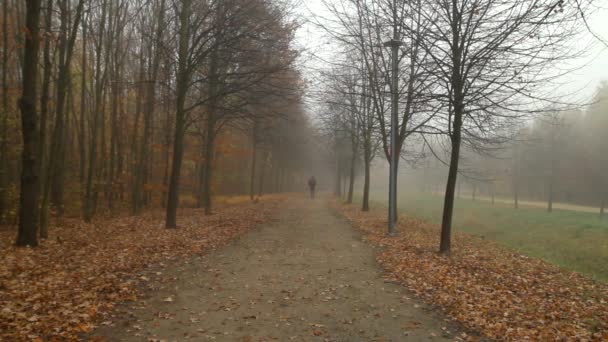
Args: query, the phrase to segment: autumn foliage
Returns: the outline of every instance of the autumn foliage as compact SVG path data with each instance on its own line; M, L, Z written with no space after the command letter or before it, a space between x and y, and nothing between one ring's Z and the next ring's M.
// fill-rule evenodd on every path
M75 340L80 335L90 331L116 303L138 298L136 273L149 266L171 259L204 253L223 245L258 225L271 219L277 208L278 199L266 197L264 201L255 204L248 201L233 201L218 208L215 215L204 216L201 210L185 209L179 213L178 230L164 230L163 211L150 211L140 216L104 219L88 224L76 219L65 219L51 230L51 237L36 249L14 247L14 231L4 231L0 232L0 257L3 261L0 266L0 341L38 340Z
M387 237L385 211L378 210L367 213L358 211L356 207L333 204L334 208L366 234L366 238L373 244L383 248L376 258L385 269L388 280L401 283L426 301L439 307L450 317L469 329L480 333L492 339L518 341L526 340L543 341L569 340L584 341L608 340L608 285L595 282L575 272L568 272L546 262L521 255L478 237L463 233L457 233L453 242L455 247L449 257L438 254L436 249L439 227L401 214L398 228L399 236Z

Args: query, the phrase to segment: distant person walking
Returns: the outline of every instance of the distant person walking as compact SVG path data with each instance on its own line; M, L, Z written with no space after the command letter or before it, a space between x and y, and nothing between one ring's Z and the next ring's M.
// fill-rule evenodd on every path
M316 180L314 176L312 176L308 181L309 191L310 189L310 195L313 200L315 197Z

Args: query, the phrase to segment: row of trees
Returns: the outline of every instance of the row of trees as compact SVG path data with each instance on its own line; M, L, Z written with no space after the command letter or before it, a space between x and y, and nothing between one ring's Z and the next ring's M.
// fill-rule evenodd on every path
M9 222L16 211L12 202L19 198L19 230L17 245L36 246L38 230L42 238L47 238L49 211L61 216L67 211L79 211L88 223L99 210L115 210L123 201L135 215L154 203L166 207L166 227L175 228L181 185L186 185L195 199L193 203L211 213L213 192L239 193L284 190L307 164L309 125L299 103L303 81L293 65L299 53L291 47L297 25L290 15L288 2L256 0L135 0L29 0L25 2L5 0L2 9L2 101L0 173L0 218ZM17 121L19 113L14 105L19 97L21 125ZM302 159L295 162L288 157L298 152ZM20 147L23 161L16 162Z
M606 206L608 202L608 155L605 150L605 144L608 137L608 84L603 83L597 90L592 102L583 110L576 110L553 112L540 116L518 131L515 139L491 155L466 155L463 187L473 195L480 194L488 196L492 199L497 197L512 198L514 207L518 208L520 199L543 201L547 202L547 211L552 212L554 202L561 202L598 207L600 218L604 216ZM419 172L434 173L433 167L424 167Z
M325 3L334 20L327 19L318 22L331 37L341 45L341 57L325 72L326 102L325 126L334 139L338 156L351 156L338 158L338 165L343 165L349 158L351 167L359 159L363 160L367 181L372 160L378 151L390 162L390 131L397 129L396 149L402 160L414 161L425 155L433 155L449 167L445 192L440 251L448 254L450 250L452 218L461 150L488 153L512 139L522 121L531 115L546 111L549 105L560 106L557 95L550 92L550 84L565 72L558 67L579 56L579 50L572 50L572 39L578 36L584 4L550 0L460 0L438 1L364 0L342 0ZM397 127L390 127L391 102L389 95L398 93L399 122ZM386 41L397 38L401 42L397 61L392 60ZM369 184L365 180L363 192L363 210L368 208ZM398 83L396 88L389 76L395 63L398 69Z

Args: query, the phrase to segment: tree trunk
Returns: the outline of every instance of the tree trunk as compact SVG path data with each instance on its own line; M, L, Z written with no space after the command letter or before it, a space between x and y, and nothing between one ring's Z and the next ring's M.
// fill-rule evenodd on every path
M49 196L48 192L50 191L51 201L56 208L59 216L63 215L64 209L63 201L64 193L64 176L65 142L66 132L64 131L66 114L65 116L66 99L70 82L70 67L71 59L85 0L79 0L77 7L74 21L70 28L70 13L68 1L60 3L60 13L61 23L60 30L61 34L59 42L59 54L58 63L59 65L57 78L55 122L53 132L47 173L43 196L43 198Z
M9 55L8 42L8 0L5 0L2 7L3 11L3 29L2 70L2 116L0 136L0 223L5 217L5 215L8 210L8 197L9 175L8 140L9 126L9 102L8 93L9 89L8 80L8 59Z
M335 185L335 189L334 194L336 198L340 199L341 197L341 164L339 160L337 160L336 172Z
M101 63L102 56L101 52L105 28L106 12L107 0L104 0L102 7L102 14L98 33L96 50L95 82L95 103L93 113L91 132L90 146L88 162L88 166L85 189L83 217L85 222L90 222L94 214L97 198L97 189L92 188L97 168L97 143L100 120L103 127L103 120L101 120L103 112L102 104L103 100L104 77L102 76ZM98 176L101 173L97 172Z
M166 111L165 145L164 146L164 162L163 185L163 190L161 196L161 207L166 208L167 204L168 195L167 191L169 182L169 175L170 167L169 163L170 159L170 150L169 148L171 140L171 135L169 127L171 126L171 116L169 106L167 106Z
M260 197L263 195L264 187L265 172L267 159L268 157L268 152L264 152L263 155L259 177L258 192L258 197Z
M50 51L50 39L45 32L43 59L44 71L43 70L42 91L40 101L40 123L39 146L38 157L40 169L41 188L44 189L41 206L40 217L40 238L44 239L48 238L48 207L49 203L47 190L49 185L47 184L48 180L45 175L46 161L46 134L49 103L50 82L52 69L53 68ZM47 0L47 10L45 18L45 31L49 33L52 31L53 0Z
M369 211L369 202L370 180L370 166L371 162L370 157L371 152L366 146L365 150L364 163L365 172L364 179L363 193L362 210L363 212Z
M209 71L209 93L210 99L207 112L207 123L205 154L205 165L203 202L205 210L205 215L210 215L212 207L212 196L211 192L214 151L216 117L218 98L218 68L219 58L217 49L213 49L211 56Z
M190 12L191 0L181 0L182 6L180 13L178 66L176 90L176 117L172 168L167 201L166 224L166 228L177 228L176 218L179 196L179 184L181 169L186 122L185 102L188 89L189 77L188 58L190 34Z
M211 100L212 104L211 104L208 112L205 153L204 177L203 188L203 204L205 211L205 215L210 215L212 207L212 191L211 187L212 183L212 172L213 166L215 131L215 101Z
M442 220L440 244L440 253L445 254L449 254L451 249L451 234L455 191L458 173L458 168L460 155L461 137L461 131L463 122L464 104L464 99L463 90L465 82L461 74L462 48L461 49L459 26L460 26L457 0L452 0L452 11L450 21L452 39L451 50L453 63L451 73L451 90L450 94L453 102L453 117L452 128L450 136L451 142L451 152L447 183L444 198L444 204Z
M352 152L350 164L349 181L348 190L347 201L345 201L349 204L352 204L353 200L354 185L355 179L356 158L357 156L357 149L356 144Z
M84 185L85 177L86 154L85 141L85 122L86 100L86 83L87 55L86 51L87 47L86 41L87 37L87 26L86 19L83 17L82 34L82 66L81 83L80 110L79 135L79 182Z
M458 172L459 157L461 138L460 134L461 122L461 113L455 115L453 136L451 140L451 147L452 147L447 181L445 193L441 232L440 252L446 254L450 254L451 244L451 240L452 218L453 214L455 190Z
M26 27L27 31L24 49L24 58L22 78L22 96L20 100L22 131L23 142L22 159L18 236L16 240L16 246L37 246L38 242L37 238L38 218L39 167L37 158L39 139L36 105L36 85L38 69L39 34L40 0L26 0Z
M254 118L252 134L252 144L251 159L250 182L250 199L253 200L255 191L255 172L256 168L257 148L257 120L258 119Z
M141 208L144 184L144 179L148 172L147 167L149 143L152 127L152 122L155 106L155 88L160 66L160 56L161 58L160 48L161 40L163 35L164 23L165 1L161 0L156 27L155 37L151 45L157 44L153 51L153 53L149 80L147 80L145 94L146 100L143 113L144 119L144 125L143 134L139 151L132 198L132 210L133 214L139 213ZM143 77L143 57L141 63L141 74Z

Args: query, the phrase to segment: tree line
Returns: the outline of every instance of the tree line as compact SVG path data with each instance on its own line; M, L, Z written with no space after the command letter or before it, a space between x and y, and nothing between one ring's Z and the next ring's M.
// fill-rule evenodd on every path
M498 198L510 199L514 208L518 208L520 200L529 200L545 202L547 211L552 213L555 202L597 207L600 219L604 217L608 198L608 156L605 152L605 143L608 136L608 84L602 83L597 89L590 104L584 108L550 112L538 116L518 129L511 140L492 153L483 155L471 153L465 154L463 174L458 187L460 192L465 191L470 194L473 200L482 195L493 202ZM418 180L425 191L438 191L428 186L440 179L441 163L426 163L413 172L412 176Z
M423 1L381 0L341 0L324 2L328 14L315 22L341 48L323 73L321 101L324 105L320 116L327 135L334 142L337 186L336 193L344 176L348 179L347 201L352 201L352 191L357 163L363 163L364 176L362 210L369 210L369 194L370 164L379 157L390 163L390 136L393 129L397 130L396 150L402 162L419 163L426 157L433 157L447 168L447 178L443 189L444 199L439 251L450 253L452 222L458 177L463 171L460 164L464 154L490 155L506 144L514 140L522 124L538 116L573 107L551 89L565 72L563 67L580 56L585 47L575 48L573 42L585 28L582 17L589 3L548 0L475 0ZM398 126L390 126L391 96L395 92L398 96ZM397 60L393 59L388 45L393 45L396 39L400 45ZM398 82L396 88L390 74L395 66L398 70Z
M17 246L37 246L38 237L48 238L49 215L79 214L88 223L100 212L115 212L127 206L133 215L155 205L166 208L166 228L176 228L178 203L205 208L205 214L211 214L214 193L247 193L260 195L265 191L283 191L292 188L308 162L311 128L301 104L303 80L295 65L299 52L292 46L297 25L290 2L254 0L26 0L5 0L2 6L2 117L0 121L0 221L19 224ZM297 161L289 157L295 154L302 156Z

